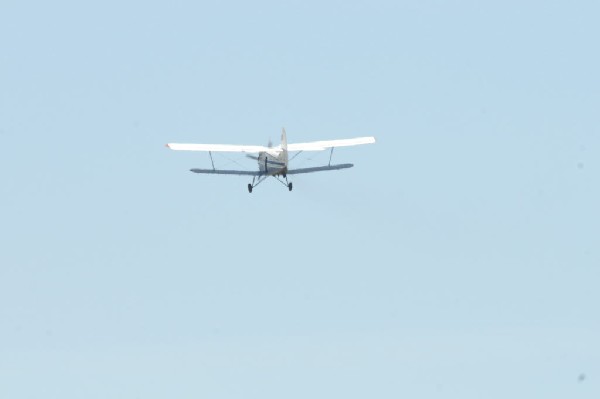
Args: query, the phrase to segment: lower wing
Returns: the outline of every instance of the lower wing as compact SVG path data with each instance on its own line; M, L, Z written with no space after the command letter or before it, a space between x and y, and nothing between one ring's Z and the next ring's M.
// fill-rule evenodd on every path
M196 169L190 169L191 172L202 174L232 175L257 176L262 176L266 174L264 172L256 171L230 170L208 169ZM354 166L353 164L340 164L336 165L331 165L327 166L313 167L294 169L287 169L287 175L301 174L318 172L325 171L338 170L350 168ZM275 171L267 173L269 175L276 174L276 172Z
M340 164L336 165L332 165L326 166L314 167L295 169L288 169L287 174L290 175L309 173L325 171L338 170L349 168L353 167L353 164Z

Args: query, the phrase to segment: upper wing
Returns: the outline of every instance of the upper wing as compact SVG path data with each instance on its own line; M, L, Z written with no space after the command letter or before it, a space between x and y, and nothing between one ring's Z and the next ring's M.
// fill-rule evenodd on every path
M200 169L194 168L196 169L190 169L191 172L203 174L213 174L232 175L236 175L257 176L261 176L261 171L253 171L231 170L208 169Z
M328 148L339 147L351 146L375 143L375 137L358 137L360 138L347 139L335 140L319 141L304 143L288 144L287 147L288 151L319 151L324 150Z
M275 148L261 146L239 145L215 144L190 144L170 143L165 146L173 150L195 151L230 152L257 153L267 151L273 151Z

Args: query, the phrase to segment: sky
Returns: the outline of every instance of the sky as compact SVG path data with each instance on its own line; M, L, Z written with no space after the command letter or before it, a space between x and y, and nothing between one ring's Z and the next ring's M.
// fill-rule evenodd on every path
M505 398L509 397L596 398L600 396L600 211L600 113L599 3L594 1L170 1L1 1L0 17L0 398L347 398ZM246 177L195 175L188 169L211 167L207 154L168 151L165 142L265 145L270 139L276 144L283 126L291 143L375 135L377 144L336 150L333 162L356 164L353 169L293 177L293 193L270 178L248 195ZM216 167L257 167L252 161L236 155L215 156ZM328 152L298 155L293 168L326 164Z

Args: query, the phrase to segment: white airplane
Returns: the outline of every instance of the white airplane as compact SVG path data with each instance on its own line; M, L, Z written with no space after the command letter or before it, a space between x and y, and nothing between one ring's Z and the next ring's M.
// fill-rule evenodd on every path
M344 169L353 167L353 164L342 164L332 165L331 160L334 148L375 143L375 137L363 137L348 139L308 142L306 143L288 144L285 129L282 129L281 144L273 148L270 143L267 147L263 146L215 144L186 144L170 143L166 145L170 149L175 150L208 152L211 159L212 169L190 169L193 173L231 175L240 175L253 176L252 183L248 183L248 192L252 193L253 188L257 186L270 175L286 186L292 192L293 184L287 180L287 175L291 175ZM236 152L246 153L248 157L258 161L258 171L232 170L225 170L215 169L212 152ZM294 169L288 169L289 161L304 151L320 151L331 148L328 166L323 166ZM288 152L297 152L292 158L288 158ZM284 178L286 182L281 181L280 176ZM259 154L257 156L248 154Z

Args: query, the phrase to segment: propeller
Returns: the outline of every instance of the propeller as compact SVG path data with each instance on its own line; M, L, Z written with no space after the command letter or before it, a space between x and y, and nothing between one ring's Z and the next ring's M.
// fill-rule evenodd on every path
M255 160L259 160L259 158L257 156L249 154L246 154L246 157ZM270 137L267 146L268 148L272 148L273 147L271 138Z

